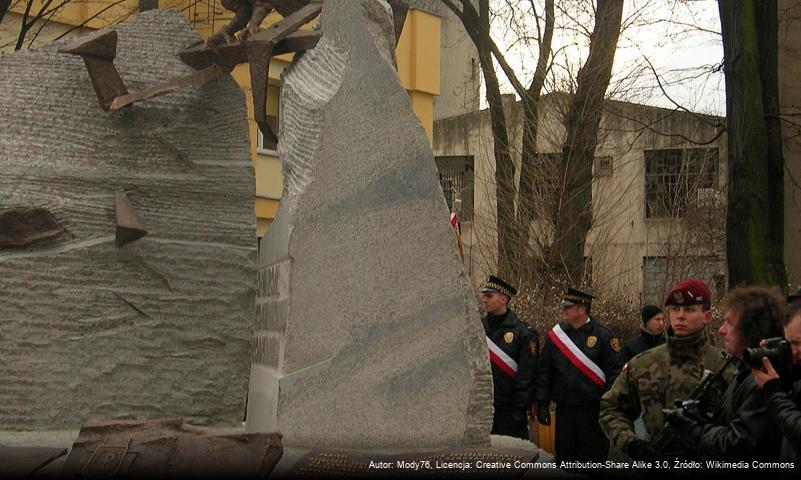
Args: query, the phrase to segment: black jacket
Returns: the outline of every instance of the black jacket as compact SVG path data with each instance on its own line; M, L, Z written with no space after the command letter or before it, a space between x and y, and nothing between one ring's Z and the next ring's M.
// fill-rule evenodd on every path
M719 460L778 460L782 435L768 411L765 393L757 387L751 369L740 363L733 379L724 394L723 400L711 423L704 426L696 444L703 455L709 458Z
M791 393L789 395L784 389L780 378L766 383L763 390L767 398L768 409L774 421L783 435L779 461L786 462L794 462L797 467L801 462L801 417L801 380L795 382Z
M588 358L603 371L606 377L605 387L600 387L579 370L553 343L546 333L540 359L540 366L537 377L536 396L537 403L547 403L551 400L560 405L599 405L601 396L612 386L620 371L622 346L619 340L610 329L591 319L585 325L575 330L565 321L558 325Z
M494 391L494 406L499 407L509 407L528 410L532 403L534 379L536 373L538 362L539 338L536 332L520 321L512 310L508 310L503 316L488 315L481 320L486 334L499 348L517 362L518 370L514 380L493 362L491 363Z
M639 335L636 336L626 341L623 347L622 358L622 362L624 363L640 353L662 344L666 341L664 335L660 334L655 335L641 328Z

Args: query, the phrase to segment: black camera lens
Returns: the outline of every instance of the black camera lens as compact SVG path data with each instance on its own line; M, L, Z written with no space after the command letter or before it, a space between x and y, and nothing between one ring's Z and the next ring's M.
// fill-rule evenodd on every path
M791 363L791 350L788 343L785 339L776 337L766 340L764 347L746 348L743 354L742 360L745 365L750 368L762 368L762 358L767 357L771 362L775 369L783 368Z

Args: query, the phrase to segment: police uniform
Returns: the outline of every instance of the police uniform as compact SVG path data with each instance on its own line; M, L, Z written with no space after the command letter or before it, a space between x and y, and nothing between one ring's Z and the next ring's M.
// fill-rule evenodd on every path
M727 362L722 351L709 343L707 333L705 329L688 336L676 337L669 328L666 343L642 353L628 362L610 390L602 398L599 422L603 430L614 446L636 460L656 460L662 452L657 452L645 441L636 437L633 422L642 414L646 432L652 441L664 428L666 419L662 409L674 407L676 401L686 400L701 380L704 370L719 372ZM709 302L709 289L703 282L692 280L679 282L666 297L665 305ZM719 403L733 370L730 366L723 371L723 378L710 387L706 401L708 414ZM672 444L669 453L679 457L688 455L685 445Z
M502 315L489 314L481 320L487 337L493 382L494 406L493 424L491 433L529 439L527 413L531 406L533 395L533 383L537 368L539 339L536 332L519 320L514 311L509 309ZM516 290L503 280L496 276L491 276L482 289L482 293L495 292L504 294L511 298L516 294Z
M613 332L589 316L585 324L575 329L567 322L561 322L545 337L540 359L536 390L538 417L541 423L548 423L547 408L551 400L556 403L555 457L557 461L605 461L608 454L608 442L598 424L599 403L602 395L612 384L619 373L621 362L621 342ZM593 296L570 288L564 298L562 306L584 305L590 307Z

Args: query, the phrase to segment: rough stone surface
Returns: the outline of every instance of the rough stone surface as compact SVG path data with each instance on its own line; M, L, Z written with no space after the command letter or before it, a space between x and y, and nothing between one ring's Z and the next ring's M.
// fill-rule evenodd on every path
M22 247L0 247L0 350L4 385L0 392L0 430L73 429L90 417L113 419L182 416L190 423L232 425L242 421L254 311L255 253L254 179L250 156L244 95L230 76L160 97L117 112L104 112L99 106L81 58L56 52L57 44L46 48L0 55L0 208L43 208L66 230L59 236ZM115 62L130 91L140 90L194 71L179 60L177 52L200 38L178 11L150 11L116 27L119 37ZM124 191L149 231L148 236L121 248L115 247L115 190Z
M393 66L391 13L387 2L375 0L328 0L321 15L323 37L315 48L296 60L284 73L279 150L284 170L284 194L278 216L262 242L258 282L258 317L249 395L248 430L281 430L286 445L358 448L417 448L488 444L492 413L492 387L484 336L466 274L458 260L432 152Z

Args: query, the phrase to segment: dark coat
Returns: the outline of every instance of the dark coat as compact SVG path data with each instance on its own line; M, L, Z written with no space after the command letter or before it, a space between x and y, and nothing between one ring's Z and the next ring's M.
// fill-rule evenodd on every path
M740 364L724 395L723 400L711 423L704 426L697 444L700 452L710 458L718 460L778 460L782 436L768 410L765 392L757 387L751 369Z
M665 336L660 333L656 335L652 334L646 330L641 329L638 335L626 341L623 346L622 359L623 363L643 352L666 342Z
M512 310L508 310L503 316L488 315L483 318L482 322L486 334L495 344L518 364L518 371L514 379L497 366L491 362L491 368L493 380L494 403L496 407L510 407L516 409L526 410L530 409L533 399L534 380L538 365L539 337L537 333L521 321Z
M780 454L780 462L792 462L796 465L801 464L801 426L801 380L794 382L792 392L788 393L784 389L780 378L767 382L764 386L764 392L767 398L767 403L770 414L782 434L782 442Z
M553 343L546 334L540 358L540 366L537 377L536 400L547 404L551 400L561 406L578 405L598 405L603 394L611 387L618 375L622 366L621 357L622 344L610 329L591 319L585 325L575 330L565 321L558 325L587 357L603 371L606 377L605 387L600 387L580 371Z

